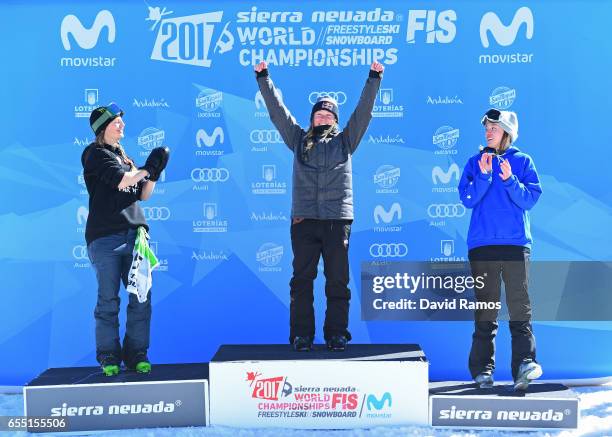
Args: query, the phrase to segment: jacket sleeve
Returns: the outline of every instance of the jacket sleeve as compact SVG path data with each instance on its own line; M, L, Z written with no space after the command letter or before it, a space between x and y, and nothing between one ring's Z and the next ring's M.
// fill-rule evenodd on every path
M350 117L343 131L344 136L350 149L350 153L354 153L368 127L369 123L372 118L372 111L377 94L380 86L381 80L380 74L374 71L370 71L370 74L362 91L358 104Z
M257 75L257 81L262 96L264 100L272 122L278 130L286 145L292 150L299 145L303 134L303 130L299 125L296 120L291 114L282 101L266 69Z
M82 161L85 175L89 174L97 177L105 183L116 189L118 189L119 184L123 178L125 172L117 159L109 153L99 148L93 147L89 150L86 150L83 154Z
M474 159L469 159L465 167L458 187L461 203L467 208L473 208L478 204L492 184L492 174L483 174L478 168L478 171L474 171Z
M542 192L541 186L537 172L532 160L528 158L525 163L525 166L521 180L514 174L504 182L504 186L510 198L516 205L522 209L527 210L531 209L537 202Z

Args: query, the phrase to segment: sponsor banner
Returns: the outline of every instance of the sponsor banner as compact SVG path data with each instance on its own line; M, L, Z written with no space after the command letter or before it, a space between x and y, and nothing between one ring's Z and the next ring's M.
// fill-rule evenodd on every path
M398 202L394 202L387 208L380 204L375 206L373 213L374 221L376 225L372 228L374 232L399 232L403 229L400 223L402 219L402 210L401 206Z
M218 205L217 203L203 203L203 211L202 218L197 220L196 219L192 220L193 230L194 233L228 233L228 221L219 216Z
M424 424L427 420L428 384L428 363L419 361L372 361L309 360L305 361L279 361L211 362L211 425L222 426L268 428L272 427L318 429L340 429L381 425ZM364 375L372 375L367 379Z
M505 14L501 17L494 11L486 12L481 18L479 31L482 48L487 49L485 53L479 54L478 59L478 64L529 64L534 62L534 53L521 51L512 48L515 43L521 47L527 47L530 45L525 43L533 38L534 34L534 15L530 7L522 6L515 11L514 15L510 17Z
M193 380L191 381L165 381L43 386L25 386L24 391L25 415L69 419L69 432L143 428L206 426L208 422L208 380ZM29 429L31 433L37 429Z
M112 12L108 10L100 10L94 17L90 14L77 15L69 14L63 17L60 26L60 34L61 44L66 53L59 60L60 67L65 68L111 68L116 65L117 57L113 56L112 45L115 41L116 35L116 24ZM95 56L84 56L93 54Z
M251 190L254 195L272 195L287 194L287 182L278 180L277 167L275 164L267 164L261 166L261 180L257 181L251 183Z
M579 420L579 408L578 399L530 398L529 396L517 398L498 396L467 396L435 395L430 397L430 425L438 427L474 428L506 428L526 430L531 429L577 429Z
M531 314L521 313L516 308L511 318L506 302L507 297L494 296L488 290L499 286L500 273L491 276L491 272L499 271L499 261L479 261L473 265L465 261L465 257L455 255L455 242L451 239L442 239L440 243L440 256L432 257L430 262L420 261L398 261L408 253L403 243L371 244L370 255L375 260L362 263L361 276L361 289L362 319L366 321L377 320L425 320L446 321L463 320L472 321L477 313L481 320L585 321L612 321L612 305L609 299L609 285L612 281L612 262L566 261L545 261L531 262L528 266L522 261L504 261L504 270L518 274L529 268L529 291ZM476 299L476 293L481 294L480 298ZM587 297L584 290L590 290Z

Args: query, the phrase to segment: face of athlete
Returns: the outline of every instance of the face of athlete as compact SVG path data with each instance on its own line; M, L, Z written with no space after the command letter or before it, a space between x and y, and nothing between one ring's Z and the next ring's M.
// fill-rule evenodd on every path
M124 130L125 124L120 116L112 120L106 128L104 132L104 138L106 143L110 145L117 144L124 136Z
M485 135L487 146L496 149L500 148L502 138L504 133L504 131L498 123L493 123L489 121L486 121L485 126Z
M333 113L329 111L325 110L317 110L313 115L313 126L316 127L322 125L333 125L335 122L335 117Z

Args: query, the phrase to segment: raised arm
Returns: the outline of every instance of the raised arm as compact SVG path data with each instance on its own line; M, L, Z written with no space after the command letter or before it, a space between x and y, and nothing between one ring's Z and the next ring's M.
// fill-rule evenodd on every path
M373 62L370 69L369 76L362 91L359 101L356 107L348 121L344 129L343 134L350 148L351 154L355 151L367 129L372 116L372 111L374 104L380 85L384 68L382 64L377 62Z
M266 62L262 60L255 68L258 85L262 96L264 100L272 122L278 130L286 145L292 150L299 145L303 133L303 129L299 125L296 120L285 106L270 77Z

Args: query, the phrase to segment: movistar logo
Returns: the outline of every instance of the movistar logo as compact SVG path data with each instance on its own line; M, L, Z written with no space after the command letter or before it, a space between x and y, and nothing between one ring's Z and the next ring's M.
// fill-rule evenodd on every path
M96 46L102 29L107 27L108 31L108 42L113 43L115 39L115 33L116 31L114 18L110 11L106 10L101 10L96 16L93 25L89 28L84 27L78 17L74 15L68 15L63 18L61 25L61 38L63 46L65 50L71 50L71 45L68 36L71 35L79 46L84 49L91 49Z
M390 392L385 392L379 400L374 394L368 395L366 402L367 409L370 411L373 409L377 410L381 410L386 407L392 407L392 398Z
M450 165L448 170L444 172L441 167L437 166L432 169L432 179L433 183L437 185L439 183L448 184L453 177L458 181L460 176L460 171L459 166L455 163Z
M224 133L223 129L218 125L214 130L210 136L204 129L199 129L196 135L196 143L198 147L206 146L207 147L211 147L215 145L218 139L220 144L224 144Z
M400 220L402 219L402 212L401 205L396 202L391 205L388 211L381 205L377 205L374 210L374 219L376 224L379 224L381 221L385 223L389 223L394 220L394 219L397 214L397 219Z
M521 7L516 12L509 26L505 26L494 12L488 12L482 16L480 27L480 36L483 47L488 48L489 46L488 32L490 32L498 44L502 46L508 46L514 43L520 27L524 24L526 28L525 35L527 39L532 39L534 30L534 20L532 12L528 7Z

